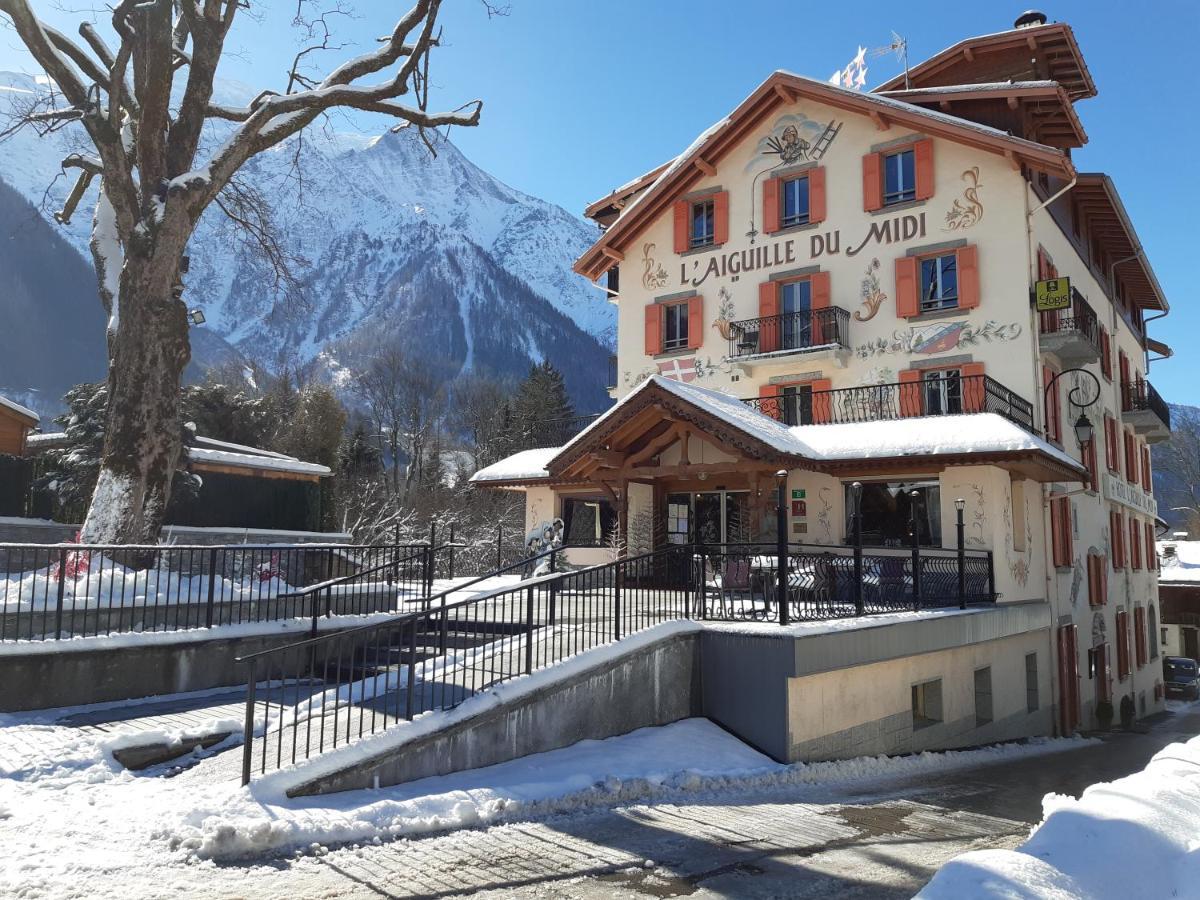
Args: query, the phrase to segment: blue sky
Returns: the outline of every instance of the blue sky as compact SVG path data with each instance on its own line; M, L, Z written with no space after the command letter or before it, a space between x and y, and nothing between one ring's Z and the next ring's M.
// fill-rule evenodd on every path
M907 38L913 63L967 36L1006 29L1026 3L862 2L820 4L764 0L509 0L510 16L489 19L478 0L447 0L443 9L444 48L435 56L433 74L437 96L450 107L477 96L485 99L484 119L478 129L456 129L451 137L473 161L512 186L578 212L591 200L681 151L698 132L728 112L776 67L824 79L851 59L858 44L871 48L887 45L893 29ZM1058 2L1040 6L1050 18L1072 24L1100 95L1077 106L1091 142L1074 156L1080 171L1104 171L1113 177L1173 308L1170 317L1151 326L1151 333L1175 347L1176 358L1152 365L1151 378L1168 400L1200 404L1196 349L1186 337L1200 335L1200 315L1189 293L1200 183L1187 164L1200 140L1191 70L1184 65L1200 35L1200 4L1187 0ZM237 53L223 64L222 75L259 87L279 88L298 37L288 26L290 3L277 0L255 21L245 17L230 40ZM338 37L351 45L329 59L371 47L404 5L358 0L357 18L336 21ZM11 32L0 31L0 69L32 70ZM900 71L891 54L870 59L869 86ZM73 33L78 16L46 10L52 23Z

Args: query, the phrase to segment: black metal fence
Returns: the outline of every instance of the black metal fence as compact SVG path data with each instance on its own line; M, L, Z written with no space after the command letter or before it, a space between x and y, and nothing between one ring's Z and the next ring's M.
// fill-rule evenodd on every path
M0 640L46 640L135 632L167 631L308 617L326 613L353 614L396 611L405 600L427 598L445 548L431 549L427 544L354 546L350 545L228 546L32 544L0 544Z
M838 307L828 307L823 309L742 320L730 323L728 356L734 358L783 351L796 351L828 346L849 347L849 313Z
M750 398L742 401L764 414L790 425L815 424L838 424L894 420L911 417L952 415L988 412L999 414L1035 434L1032 404L986 374L933 379L807 392L802 389L777 396Z
M1127 382L1122 385L1123 407L1124 411L1138 411L1147 410L1151 412L1169 429L1171 421L1170 409L1166 402L1152 385L1147 380L1139 380L1131 382Z
M425 712L448 709L490 687L662 622L684 619L785 622L830 619L876 613L995 601L990 552L969 551L960 580L956 552L923 548L907 552L790 545L782 562L774 547L746 545L716 547L681 545L572 572L543 574L471 596L469 583L430 598L421 610L381 623L328 634L243 658L250 688L245 709L243 779L307 759ZM779 572L787 584L780 592Z
M1095 349L1098 355L1100 351L1100 328L1097 316L1089 304L1077 290L1073 289L1072 305L1069 309L1040 313L1040 330L1044 333L1055 333L1076 332L1086 339Z

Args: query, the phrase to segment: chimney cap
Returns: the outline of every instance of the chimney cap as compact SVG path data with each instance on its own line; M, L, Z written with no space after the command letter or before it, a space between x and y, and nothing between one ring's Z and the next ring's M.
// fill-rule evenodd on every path
M1014 28L1023 28L1044 25L1047 21L1047 16L1040 11L1031 9L1024 12L1014 21Z

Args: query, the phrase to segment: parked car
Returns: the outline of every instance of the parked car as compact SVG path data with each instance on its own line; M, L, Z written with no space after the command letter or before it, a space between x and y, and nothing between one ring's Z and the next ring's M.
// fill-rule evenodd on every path
M1165 691L1166 697L1170 699L1200 700L1200 667L1195 660L1184 657L1164 657L1163 664Z

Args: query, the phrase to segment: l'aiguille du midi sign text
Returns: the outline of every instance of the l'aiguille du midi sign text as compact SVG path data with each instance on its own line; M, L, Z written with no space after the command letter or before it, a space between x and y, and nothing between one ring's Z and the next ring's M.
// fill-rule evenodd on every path
M681 262L680 285L698 287L711 277L716 278L730 277L732 281L738 281L743 273L768 270L797 263L800 258L798 254L807 242L808 259L813 260L842 253L842 234L840 228L803 237L783 238L746 249L715 253ZM926 237L926 213L904 215L872 222L866 234L852 246L848 241L844 254L850 257L856 256L869 244L887 245Z

